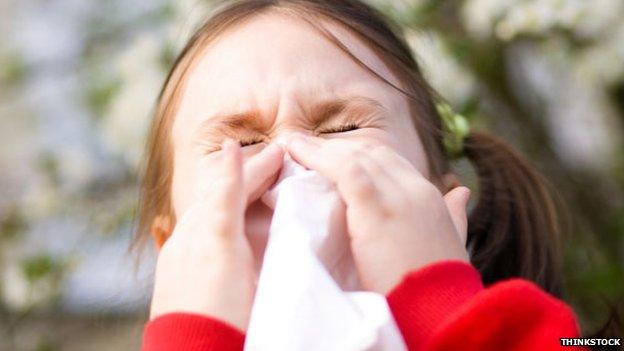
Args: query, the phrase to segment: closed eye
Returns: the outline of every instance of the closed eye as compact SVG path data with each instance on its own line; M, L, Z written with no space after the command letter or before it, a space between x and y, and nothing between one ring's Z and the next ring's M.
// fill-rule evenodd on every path
M320 130L319 133L321 134L325 134L340 133L347 132L359 129L360 128L358 124L353 123L350 123L339 126L326 128Z
M239 142L241 147L249 146L257 144L264 142L264 139L262 138L243 138L239 140Z
M356 130L360 128L360 126L354 123L348 123L343 125L334 127L330 127L319 130L319 134L323 134L342 133L351 131ZM239 138L239 142L241 147L251 146L257 144L265 142L264 138L260 137L247 137L249 138L242 137L244 138Z

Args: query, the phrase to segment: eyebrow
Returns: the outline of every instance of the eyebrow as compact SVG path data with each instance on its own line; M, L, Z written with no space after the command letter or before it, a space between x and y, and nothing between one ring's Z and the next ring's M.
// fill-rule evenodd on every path
M336 98L318 102L307 111L304 117L304 124L308 127L315 129L340 115L346 115L345 119L350 122L355 121L360 117L365 118L387 111L382 104L376 100L365 96L354 96L347 98ZM200 124L198 132L202 135L212 134L234 130L247 130L265 134L270 130L271 126L267 124L266 120L263 120L261 111L257 110L250 110L242 112L212 115Z

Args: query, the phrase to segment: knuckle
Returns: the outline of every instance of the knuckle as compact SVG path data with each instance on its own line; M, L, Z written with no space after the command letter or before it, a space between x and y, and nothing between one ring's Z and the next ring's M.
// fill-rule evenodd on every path
M348 183L353 190L355 196L359 198L368 199L372 197L376 194L376 189L373 181L360 162L352 161L347 165L346 170L344 174L344 178L343 182Z
M343 149L345 152L346 156L352 159L359 158L361 158L364 154L365 153L361 143L357 143L350 141L343 141L345 140L341 141L344 143Z
M347 178L346 181L352 181L357 180L365 175L365 170L363 166L359 160L355 158L351 158L346 162L344 170L344 174Z
M386 155L394 151L389 146L381 144L376 143L374 144L370 144L370 145L369 149L371 153L373 153L377 155Z
M354 183L354 191L356 196L361 199L370 199L376 196L376 189L373 183L368 176L360 175Z
M209 221L211 222L211 230L214 234L218 235L222 234L228 230L226 229L230 226L231 218L231 214L225 209L218 208L213 211L210 215Z
M407 197L403 196L394 199L391 201L385 201L380 204L380 213L381 217L385 220L392 220L405 217L409 215L412 209L411 203Z
M382 221L385 222L395 219L397 216L397 214L395 210L392 206L388 206L387 204L381 203L383 204L379 204L379 209L378 214Z

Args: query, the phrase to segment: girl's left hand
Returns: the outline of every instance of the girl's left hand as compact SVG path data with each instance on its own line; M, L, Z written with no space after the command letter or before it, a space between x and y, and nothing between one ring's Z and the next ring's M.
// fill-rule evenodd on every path
M362 284L365 289L386 294L409 272L434 262L447 259L469 260L465 245L467 223L465 207L470 193L467 187L457 187L443 196L439 190L399 154L387 146L369 145L352 141L336 139L327 140L298 134L288 140L287 149L291 156L306 167L317 171L335 183L346 205L346 217L351 246Z

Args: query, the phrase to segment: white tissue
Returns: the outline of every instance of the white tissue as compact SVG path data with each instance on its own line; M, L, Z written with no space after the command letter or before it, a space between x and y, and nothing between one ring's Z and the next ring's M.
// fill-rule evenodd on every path
M375 350L406 350L405 344L392 316L384 296L376 293L361 291L346 231L344 205L333 185L314 171L306 170L286 156L283 169L277 184L261 198L274 212L245 343L245 351L318 350L328 351Z

